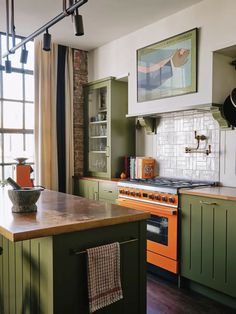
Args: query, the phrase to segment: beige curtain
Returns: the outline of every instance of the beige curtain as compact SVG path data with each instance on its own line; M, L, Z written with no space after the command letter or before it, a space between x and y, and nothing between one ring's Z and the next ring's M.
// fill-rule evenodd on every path
M37 185L41 185L47 188L47 189L58 190L58 177L57 154L56 118L56 94L57 72L57 45L53 44L49 53L42 50L42 41L37 41L35 44L35 70L34 74L35 78L35 180Z
M57 81L58 45L52 44L50 52L44 52L42 49L42 41L35 42L35 166L36 170L35 175L37 184L53 190L58 190L58 160L57 141L61 141L57 136L57 97ZM66 146L65 150L66 162L66 176L65 181L67 193L72 193L72 177L74 174L74 158L73 135L73 52L71 48L66 48L65 73L65 142Z

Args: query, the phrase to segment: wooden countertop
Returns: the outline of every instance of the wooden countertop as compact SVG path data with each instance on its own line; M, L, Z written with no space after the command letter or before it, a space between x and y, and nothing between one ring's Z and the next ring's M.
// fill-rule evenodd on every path
M227 200L231 200L236 201L236 188L230 187L198 187L200 188L188 189L181 189L180 192L182 194L192 195L201 196L207 197L220 199Z
M37 205L38 209L36 213L12 213L11 209L12 205L7 192L7 188L0 188L0 234L12 241L17 241L72 232L118 224L147 219L150 215L148 213L112 204L90 200L76 196L66 194L53 191L45 190L42 192Z

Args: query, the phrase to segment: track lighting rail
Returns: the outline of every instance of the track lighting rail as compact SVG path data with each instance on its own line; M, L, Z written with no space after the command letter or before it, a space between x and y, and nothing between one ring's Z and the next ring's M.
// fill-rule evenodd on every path
M28 42L32 40L39 35L44 32L51 27L61 20L69 15L73 14L76 9L77 9L89 1L87 0L78 0L72 5L58 15L48 22L24 39L18 44L10 49L4 54L3 53L3 58L4 58L15 52L18 49L24 45Z

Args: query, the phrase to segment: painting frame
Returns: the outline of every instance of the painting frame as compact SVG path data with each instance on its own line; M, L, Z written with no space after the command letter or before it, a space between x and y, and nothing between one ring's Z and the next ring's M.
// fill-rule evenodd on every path
M197 74L198 58L197 54L198 32L198 28L194 28L184 32L147 46L137 50L136 67L137 65L137 103L184 95L197 92Z

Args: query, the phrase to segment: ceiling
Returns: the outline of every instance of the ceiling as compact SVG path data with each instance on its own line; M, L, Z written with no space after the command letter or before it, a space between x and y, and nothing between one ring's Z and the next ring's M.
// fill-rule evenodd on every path
M83 16L85 33L84 37L77 37L73 35L73 27L70 16L64 19L49 30L53 37L53 41L76 48L87 50L93 49L145 26L192 5L193 5L203 0L110 0L88 0L88 2L81 7L80 12ZM19 0L15 2L15 19L16 31L19 35L26 36L62 12L62 0ZM5 0L0 0L0 31L5 32Z

